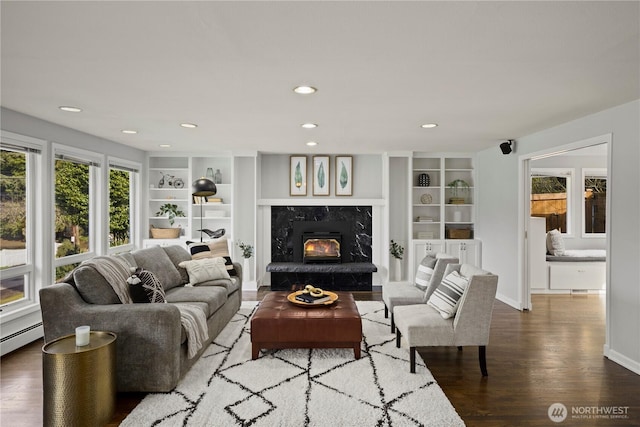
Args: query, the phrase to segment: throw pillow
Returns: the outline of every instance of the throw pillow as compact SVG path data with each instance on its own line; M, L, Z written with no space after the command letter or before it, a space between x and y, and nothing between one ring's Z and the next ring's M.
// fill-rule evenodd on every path
M556 256L561 256L565 254L565 249L564 240L562 235L560 231L556 229L547 232L547 250L549 254Z
M458 307L460 299L468 285L468 279L460 275L457 271L454 271L445 277L435 290L428 301L428 304L437 310L443 318L447 319L454 316Z
M238 276L237 272L233 266L233 262L229 254L228 243L228 239L226 238L222 238L200 243L188 242L187 243L193 260L221 257L224 259L227 270L230 276Z
M415 278L415 286L424 291L426 291L430 283L434 270L437 260L434 256L428 255L423 258L418 267Z
M155 274L150 271L139 268L132 268L132 274L127 280L131 297L134 303L167 303L165 292L162 284Z
M190 280L188 286L190 286L207 281L221 279L231 279L226 268L224 259L220 256L215 258L206 258L197 260L183 261L179 265L187 270Z

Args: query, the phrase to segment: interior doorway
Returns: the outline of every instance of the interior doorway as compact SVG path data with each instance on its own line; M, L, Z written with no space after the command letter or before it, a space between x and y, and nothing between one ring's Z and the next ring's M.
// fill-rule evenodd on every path
M610 253L609 226L606 222L609 211L609 197L605 195L605 215L594 211L603 204L597 200L597 208L595 203L588 204L585 199L586 183L609 182L612 136L609 134L538 152L531 153L520 156L520 229L519 235L520 249L520 306L527 311L533 309L531 301L531 290L541 285L532 283L538 278L548 276L547 270L540 274L540 265L532 262L532 258L535 235L530 222L530 216L547 216L551 220L543 222L546 227L559 228L571 248L587 249L591 246L603 247L607 254ZM536 213L532 213L532 177L556 177L562 186L568 187L563 201L561 193L537 198L544 207ZM606 308L609 304L609 269L607 264L605 276L605 288ZM603 158L600 164L589 164L582 160L588 156L599 156ZM604 233L602 233L602 225L597 223L604 216ZM607 338L609 313L607 309ZM550 190L549 193L560 192L560 190ZM546 269L546 260L543 264Z

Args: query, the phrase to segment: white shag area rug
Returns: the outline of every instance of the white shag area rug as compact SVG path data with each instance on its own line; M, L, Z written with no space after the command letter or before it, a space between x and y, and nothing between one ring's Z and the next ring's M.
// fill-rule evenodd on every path
M464 426L463 422L421 359L417 357L416 374L409 373L409 354L407 348L395 348L395 335L390 332L389 319L384 319L384 305L380 302L358 301L357 305L362 318L363 335L361 360L354 360L353 349L302 349L262 351L258 360L251 360L250 319L256 306L256 302L244 302L240 310L171 393L151 393L130 413L120 426L263 426L267 427L282 426L354 427L361 426Z

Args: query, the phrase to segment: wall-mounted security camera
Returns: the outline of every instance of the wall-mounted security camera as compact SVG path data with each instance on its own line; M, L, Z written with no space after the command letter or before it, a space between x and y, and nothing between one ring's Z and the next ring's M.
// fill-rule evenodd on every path
M507 140L509 141L502 142L499 147L504 155L510 154L511 152L515 151L515 141L513 140Z

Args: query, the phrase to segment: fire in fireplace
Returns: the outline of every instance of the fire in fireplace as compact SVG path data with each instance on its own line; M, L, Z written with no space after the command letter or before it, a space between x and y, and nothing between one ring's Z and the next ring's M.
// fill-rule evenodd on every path
M341 234L338 232L306 232L302 234L303 240L303 263L315 263L326 262L341 263Z

